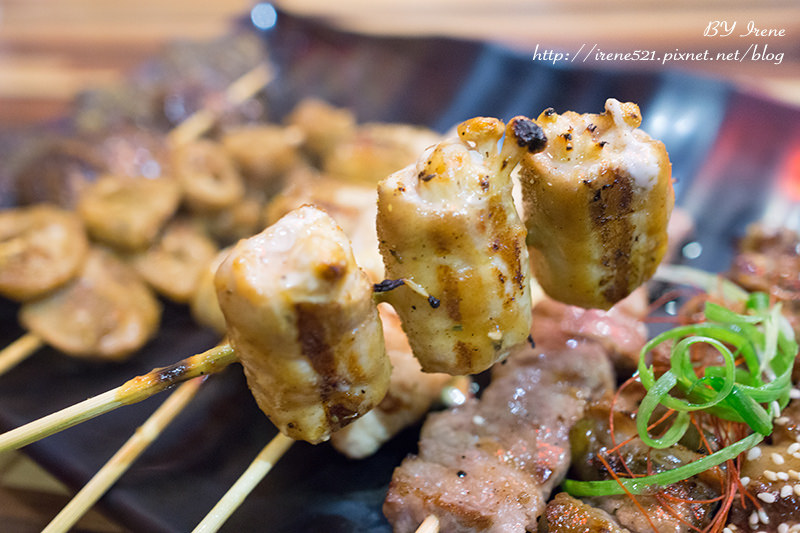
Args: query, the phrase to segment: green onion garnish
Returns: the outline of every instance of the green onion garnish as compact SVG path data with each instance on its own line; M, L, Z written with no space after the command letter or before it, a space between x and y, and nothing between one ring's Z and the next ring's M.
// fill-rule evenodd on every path
M636 420L638 433L642 441L653 448L666 448L675 444L682 438L690 425L690 412L702 411L729 421L745 423L754 433L705 457L674 469L647 476L599 481L566 480L562 488L574 496L594 496L641 492L650 486L661 486L681 481L735 457L758 443L773 430L773 418L779 415L775 408L782 409L789 403L792 367L799 348L792 330L780 311L780 304L770 307L768 295L761 293L749 294L733 284L716 276L685 267L659 269L659 278L703 286L708 292L722 292L726 297L746 303L746 315L708 301L704 310L705 322L677 327L655 337L645 345L640 354L638 377L647 392L640 405ZM691 359L691 346L704 343L717 351L724 364L704 367L700 376ZM647 363L647 355L662 342L671 342L670 368L656 379L654 368ZM671 426L658 438L650 436L648 429L652 415L659 406L674 410Z

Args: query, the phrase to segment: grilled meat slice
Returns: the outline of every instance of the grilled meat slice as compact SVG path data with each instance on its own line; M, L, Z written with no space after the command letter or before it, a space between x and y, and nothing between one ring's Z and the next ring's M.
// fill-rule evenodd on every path
M543 351L524 346L515 351L504 364L494 368L494 378L479 400L469 400L462 406L430 416L423 426L418 455L407 458L395 471L384 506L384 513L398 533L412 531L431 513L438 517L443 531L469 532L478 531L511 533L535 530L538 516L543 512L546 500L569 466L569 434L572 424L582 417L586 402L612 392L614 383L610 363L598 345L581 345L576 348Z
M546 505L545 510L539 522L539 533L631 533L626 529L620 527L613 517L604 511L586 504L563 492L558 494Z
M651 449L638 439L631 439L638 433L632 415L614 410L614 441L609 426L609 404L597 403L587 410L586 416L573 427L571 436L572 452L572 474L577 479L588 480L609 479L610 475L600 457L604 458L616 473L622 473L629 469L635 474L657 473L698 459L700 454L680 444L664 449ZM672 532L687 532L702 529L709 524L717 508L715 499L720 493L721 483L714 471L707 471L684 481L664 487L659 491L636 496L636 502L629 495L616 495L591 498L587 502L608 512L624 527L634 532L649 532L655 530L661 533ZM608 454L607 450L630 439L628 443L619 448L618 452Z

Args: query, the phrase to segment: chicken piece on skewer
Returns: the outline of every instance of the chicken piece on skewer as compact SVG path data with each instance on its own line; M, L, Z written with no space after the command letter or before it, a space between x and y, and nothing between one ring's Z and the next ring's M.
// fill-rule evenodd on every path
M202 274L208 264L218 251L214 242L195 221L179 218L169 223L160 237L150 248L129 258L130 263L141 277L158 293L167 298L178 303L187 303L196 292Z
M341 227L350 240L352 248L358 264L368 275L374 284L384 280L384 265L379 251L375 220L377 213L377 195L375 187L357 184L329 177L321 177L309 172L298 172L290 185L275 197L268 206L266 212L267 222L271 224L290 211L304 204L311 204L320 208L330 215Z
M670 165L665 147L639 129L641 116L637 105L609 99L602 114L578 114L570 111L559 116L549 108L538 119L549 140L546 151L523 158L521 177L528 237L535 276L547 294L555 299L572 305L607 309L652 276L667 249L667 225L674 202Z
M20 321L24 327L60 351L78 357L94 358L112 360L122 360L145 344L157 330L161 314L161 307L149 289L139 278L133 270L109 252L101 249L91 249L80 276L63 287L43 298L24 304L20 310Z
M222 146L208 139L202 139L176 147L171 154L171 169L181 187L185 203L192 211L202 213L214 213L233 206L243 198L245 191L243 181L233 161Z
M430 410L431 406L440 395L445 385L452 379L450 375L439 373L422 373L419 363L414 357L400 323L400 319L392 308L383 304L379 308L382 321L387 353L392 365L391 381L386 396L373 410L347 426L332 434L331 441L334 448L348 457L355 459L365 458L373 454L386 442L403 429L418 421Z
M43 204L37 206L10 209L0 212L0 295L20 302L40 297L59 287L78 274L87 256L89 245L83 224L74 213L54 206Z
M426 151L418 162L391 176L379 184L377 227L387 278L410 280L425 289L440 304L434 308L406 285L386 293L386 299L399 313L415 355L427 372L444 372L456 375L480 372L505 357L513 346L525 342L530 330L531 310L528 256L525 244L525 229L513 205L511 172L525 153L540 151L547 141L534 121L516 116L506 127L498 119L476 118L463 123L458 128L459 138L447 140ZM498 143L505 133L502 149L498 151Z
M215 279L220 306L226 319L228 336L244 368L250 388L261 408L278 428L290 437L315 443L328 439L331 434L381 402L388 388L391 368L385 349L381 324L367 276L356 264L346 236L329 216L315 207L305 206L293 211L260 234L238 244L220 266Z
M384 304L379 307L388 355L392 365L392 373L388 392L380 404L367 414L331 435L331 442L338 451L351 458L363 458L372 454L402 429L420 420L439 396L450 375L423 373L419 363L414 357L396 312ZM375 223L377 193L374 188L332 178L305 175L304 179L293 181L289 187L273 199L268 209L268 220L276 220L290 210L308 202L324 210L336 220L350 239L357 262L375 283L384 279L383 264L379 251Z
M177 210L180 200L180 188L174 180L166 178L149 179L140 177L134 178L107 174L82 192L77 209L91 236L95 239L115 248L127 251L141 250L152 244L165 224Z

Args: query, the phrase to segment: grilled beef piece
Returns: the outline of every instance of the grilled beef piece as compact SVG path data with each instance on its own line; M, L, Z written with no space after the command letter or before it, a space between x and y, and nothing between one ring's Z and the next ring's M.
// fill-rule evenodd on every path
M533 309L532 337L537 345L546 346L563 346L575 341L599 343L608 353L618 374L622 376L628 376L636 369L641 349L647 341L647 326L641 321L648 311L647 293L644 288L640 288L608 310L590 309L565 304L549 298L542 299Z
M511 533L536 530L538 518L551 491L563 477L569 465L569 430L582 415L587 403L613 390L614 383L610 362L598 344L582 344L574 349L537 350L528 346L516 350L504 364L495 367L493 379L480 400L470 400L462 406L430 416L423 427L417 456L408 457L395 471L383 510L397 532L413 531L428 515L435 514L439 519L442 531L466 532L479 531Z
M628 529L621 528L611 515L600 509L586 504L563 492L556 495L547 505L539 523L539 533L630 533Z
M635 421L629 413L614 411L614 441L609 428L609 406L604 403L596 403L586 410L586 416L573 427L571 435L572 455L572 475L575 479L588 480L610 479L610 474L600 458L602 456L615 472L622 473L628 469L635 474L656 473L696 460L700 455L688 447L678 444L665 449L652 449L637 439L633 439L613 453L607 453L615 444L624 442L637 434ZM659 491L635 496L636 501L627 495L604 496L586 500L589 504L600 508L611 514L621 526L635 532L680 532L694 531L708 526L719 504L709 501L719 496L720 481L715 470L709 470L687 480L664 487Z

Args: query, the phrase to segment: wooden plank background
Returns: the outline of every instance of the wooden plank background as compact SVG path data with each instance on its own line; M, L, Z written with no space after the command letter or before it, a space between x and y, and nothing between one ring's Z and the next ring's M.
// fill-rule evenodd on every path
M495 40L530 53L537 46L575 52L581 44L612 50L694 51L709 48L712 52L743 50L752 42L765 43L774 51L786 54L780 66L763 61L725 62L676 62L672 66L723 76L752 90L800 105L800 4L795 0L714 0L702 3L691 0L610 0L606 2L583 0L408 0L401 2L383 2L371 0L283 0L275 3L291 13L314 17L345 28L363 32L398 35L444 35ZM64 113L73 97L82 88L117 82L136 65L157 52L164 43L178 39L204 40L226 33L235 17L246 16L254 2L250 0L0 0L0 125L11 125L46 119ZM766 39L738 38L751 20L760 28L784 28L786 37ZM704 36L704 29L712 19L738 23L733 35L724 39ZM622 66L661 68L658 64L628 63Z

